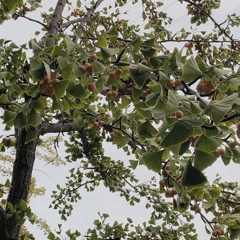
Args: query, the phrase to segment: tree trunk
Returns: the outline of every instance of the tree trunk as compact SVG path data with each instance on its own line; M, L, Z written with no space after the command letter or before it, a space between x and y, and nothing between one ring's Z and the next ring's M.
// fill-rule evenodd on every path
M35 132L37 139L25 144L26 134L26 130L22 129L16 137L16 155L13 169L12 178L12 187L10 190L7 201L15 207L19 204L21 200L27 201L30 186L33 167L35 159L35 155L38 138L38 133L39 131L35 128ZM11 218L7 219L7 232L11 240L12 239L18 239L20 231L21 226L17 222L13 214ZM7 213L9 209L6 209Z

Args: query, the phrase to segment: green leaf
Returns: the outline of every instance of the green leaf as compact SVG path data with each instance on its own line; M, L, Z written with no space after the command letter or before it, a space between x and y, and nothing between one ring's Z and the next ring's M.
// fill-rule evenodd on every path
M41 96L36 99L32 100L31 105L30 103L30 107L36 110L36 111L40 111L44 109L47 105L47 103L46 98L45 98L42 96Z
M24 211L27 210L28 207L26 202L25 201L21 199L19 205L20 209Z
M7 111L4 111L3 119L4 123L6 123L8 125L13 125L11 124L16 115L16 113L11 111L5 110Z
M143 64L134 65L136 64L130 64L129 69L130 73L134 80L134 81L139 88L142 88L145 84L148 79L150 72L148 69L147 71L145 67L144 69L141 65ZM140 69L141 67L141 71ZM145 69L145 71L143 70Z
M238 96L238 93L233 93L233 94L224 98L217 102L211 102L208 106L206 110L206 113L212 115L212 119L216 125L218 125L231 108Z
M217 157L207 152L198 150L199 149L195 149L194 168L195 167L200 171L202 171L213 164L216 161Z
M160 172L161 168L161 166L162 156L164 151L157 151L155 152L147 152L143 154L143 158L144 166L145 164L147 168L156 172Z
M44 76L45 72L44 64L42 62L38 62L38 61L32 58L30 61L31 70L30 73L34 78L38 80L42 80Z
M11 188L12 187L11 182L9 179L7 179L4 185L5 186L8 188Z
M69 81L70 80L61 80L60 82L56 82L55 85L55 94L57 99L58 99L62 98L65 94L65 92L67 88Z
M56 57L60 56L61 52L62 52L62 48L60 46L56 45L56 47L55 45L52 51L51 56L53 58L58 58Z
M173 145L185 142L189 139L189 137L193 135L194 129L196 127L198 127L202 125L202 123L200 120L194 119L188 119L184 118L176 122L174 126L170 132L163 140L161 146L165 148L173 146Z
M179 155L183 155L189 148L191 142L189 138L187 141L182 143L179 151Z
M46 72L49 79L51 79L51 70L49 65L44 61L43 64L44 62L44 67Z
M183 67L182 74L183 79L185 82L189 82L194 80L196 77L201 76L203 75L201 74L203 74L198 65L195 59L193 58L195 57L191 57Z
M139 36L130 44L133 46L135 54L137 51L138 53L139 48L140 50L141 38Z
M59 56L58 58L57 56L58 65L59 63L60 70L62 70L68 66L67 57L65 56Z
M41 52L42 50L42 48L38 45L36 41L32 39L30 42L30 45L33 50L33 52Z
M216 149L220 144L220 142L219 142L215 139L211 137L209 137L204 134L202 134L198 140L196 144L196 148L201 151L210 153L211 152L215 151Z
M20 129L21 128L25 127L27 124L27 122L23 112L18 112L13 121L13 123L15 127Z
M98 38L97 46L100 47L107 47L108 45L106 38L104 36L100 35Z
M155 55L157 51L156 49L151 47L152 48L147 48L141 49L141 51L145 58L148 59L155 56Z
M71 88L70 90L69 88L69 93L75 97L81 98L85 98L89 95L89 91L85 90L81 84L77 84L76 86Z
M136 160L129 160L130 165L132 169L136 169L138 165L138 161Z
M31 128L27 128L27 133L25 141L25 145L26 144L36 139L37 137L35 133Z
M108 31L106 33L107 35L112 36L118 36L118 32L114 26L113 28L112 28Z
M1 1L4 7L5 8L3 8L6 13L10 12L18 7L21 2L20 0L3 0L5 1Z
M72 73L73 69L73 65L69 64L68 66L67 64L67 68L66 66L62 71L62 76L64 80L71 80L69 79L73 78L73 74Z
M65 39L67 47L67 53L70 54L74 49L76 45L68 35L65 35Z
M139 114L143 117L146 118L151 118L152 116L151 112L148 110L146 110L147 106L146 106L145 102L141 102L143 101L139 102L138 102L134 104L134 106L136 110L138 113Z
M156 135L157 134L157 130L153 127L149 121L147 121L139 125L137 130L139 135L140 139L144 140L146 138L150 138Z
M104 61L107 61L112 55L116 54L119 50L118 48L112 48L100 47L101 53L102 56Z
M42 120L40 116L40 113L38 113L33 109L32 109L29 114L28 119L28 125L31 126L39 126L42 122Z
M203 184L207 181L206 177L196 168L192 166L191 161L188 161L188 162L185 168L182 176L182 180L181 182L183 186L193 186Z
M240 235L240 229L231 229L230 227L230 238L233 239L239 239Z
M172 113L178 109L178 100L177 96L172 92L174 91L169 90L168 93L168 99L167 101L165 115L166 117L172 115Z
M92 64L92 69L94 73L103 73L104 72L106 68L103 64L98 61L94 61Z

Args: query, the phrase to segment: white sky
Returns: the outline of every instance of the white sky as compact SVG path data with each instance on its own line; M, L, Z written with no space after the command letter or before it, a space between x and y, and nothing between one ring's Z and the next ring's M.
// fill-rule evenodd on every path
M91 193L84 194L83 199L77 204L73 214L67 222L63 222L63 229L71 228L72 230L77 229L83 234L88 228L93 226L93 220L98 218L98 212L103 213L109 213L111 221L125 222L127 217L131 217L135 224L141 223L149 220L149 211L145 209L144 201L136 206L132 207L127 204L123 198L118 197L118 193L110 193L106 188L100 188ZM38 182L38 186L47 186L47 192L46 196L36 198L31 200L31 205L34 212L40 217L44 219L54 228L59 222L59 216L56 211L47 208L51 201L50 196L52 191L57 184L63 185L65 180L64 176L68 174L67 170L73 167L74 165L66 167L66 166L57 168L47 165L36 160L34 168L34 174L37 178ZM22 18L15 21L9 21L0 26L0 38L10 39L19 44L27 43L30 39L35 37L34 32L40 31L41 26ZM178 1L174 0L165 0L163 8L167 11L174 20L169 30L175 32L183 27L189 27L188 17L184 8L185 5L179 5ZM219 171L224 180L233 181L239 181L239 166L233 165L225 167L219 159L206 173L212 181ZM232 0L222 0L222 5L220 10L214 11L214 16L218 22L224 21L226 14L236 12L238 16L240 13L240 1ZM138 24L141 19L141 4L127 7L130 13L126 16L130 19L130 23ZM117 160L121 158L127 163L131 157L127 156L120 150L118 150L113 146L106 147L106 154L108 154ZM137 176L139 176L142 182L149 181L153 173L149 171L143 166L137 168ZM200 218L195 218L199 229L202 229L199 238L201 240L206 239L206 237L203 223ZM29 229L34 233L36 239L47 239L35 226L29 225ZM49 7L54 7L57 1L44 0L41 2L46 13ZM39 11L26 15L34 19L39 17ZM104 4L112 4L113 0L105 0ZM172 43L167 46L171 49L176 46ZM206 27L210 30L212 26L212 22ZM235 39L239 36L237 30ZM207 30L205 25L204 30Z

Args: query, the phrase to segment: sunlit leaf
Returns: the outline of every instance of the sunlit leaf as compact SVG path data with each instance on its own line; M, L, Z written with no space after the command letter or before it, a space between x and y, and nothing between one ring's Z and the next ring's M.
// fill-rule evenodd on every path
M100 35L99 37L98 35L98 39L97 46L100 47L107 47L108 45L106 38L104 36Z
M70 54L74 49L76 45L68 35L66 33L65 38L65 39L67 47L67 53Z

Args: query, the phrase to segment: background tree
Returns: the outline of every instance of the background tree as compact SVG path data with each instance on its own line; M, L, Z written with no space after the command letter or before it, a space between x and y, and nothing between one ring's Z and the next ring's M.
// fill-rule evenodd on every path
M11 131L11 137L2 138L1 149L15 147L15 159L12 170L12 179L1 185L2 200L0 228L2 239L11 239L26 238L26 233L20 233L21 227L27 219L34 223L35 218L28 204L32 173L38 147L44 134L56 134L55 143L57 147L61 133L68 133L68 139L65 143L68 162L78 162L80 166L70 170L65 186L58 185L53 194L52 207L58 210L61 219L66 220L74 210L72 205L81 199L79 189L84 187L91 192L101 183L112 192L119 192L132 206L143 198L149 199L145 207L152 209L151 219L141 226L135 226L130 218L123 224L115 222L112 226L106 223L107 214L100 215L100 219L94 221L95 228L88 231L84 239L199 239L192 221L194 212L198 214L206 226L206 231L212 238L225 239L234 239L240 235L239 210L240 201L238 183L222 182L219 177L211 184L202 172L216 161L222 161L226 165L232 161L238 163L240 159L239 145L237 141L240 132L239 115L239 42L231 33L232 27L239 27L240 19L236 14L229 15L219 23L212 16L212 11L220 6L220 0L182 0L178 2L186 6L193 26L201 26L209 21L213 24L210 32L204 31L194 34L182 28L176 33L169 32L166 27L173 21L161 10L162 2L142 0L143 20L147 20L144 34L139 34L139 26L130 24L123 17L120 10L128 2L124 0L114 0L115 10L111 11L112 5L97 11L103 0L92 1L87 9L82 9L83 1L77 1L74 11L70 1L58 0L55 9L50 9L48 13L43 13L41 21L29 18L27 13L38 8L41 1L30 1L12 0L1 1L0 20L3 25L9 18L24 18L42 25L42 31L39 39L32 39L26 44L19 46L8 40L1 40L0 103L5 130ZM130 160L130 167L122 160L115 161L104 154L103 141L111 142L125 151L127 155L134 154L135 160ZM155 179L151 184L140 184L133 174L136 167L143 164L160 175L160 181ZM184 43L184 47L170 52L164 44L173 43ZM48 231L48 239L60 239L61 229L55 233ZM81 235L79 231L71 232L65 232L70 239L75 239ZM32 53L30 57L26 54L30 49ZM211 219L206 215L211 212ZM28 238L35 238L28 234Z

